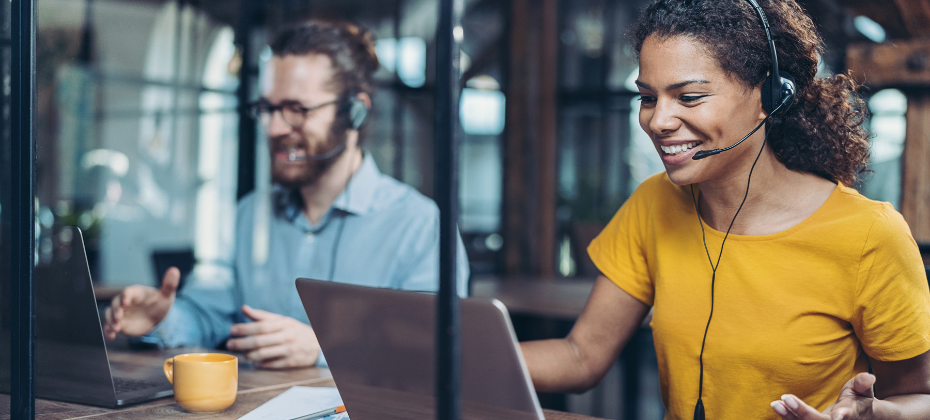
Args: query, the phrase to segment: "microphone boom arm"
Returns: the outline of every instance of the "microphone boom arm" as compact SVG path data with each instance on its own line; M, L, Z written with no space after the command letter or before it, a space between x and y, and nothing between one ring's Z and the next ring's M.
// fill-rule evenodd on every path
M737 142L723 149L703 150L696 153L692 158L694 160L699 160L707 157L712 156L731 149L737 146L760 129L769 119L774 114L788 102L785 100L763 119L757 127Z

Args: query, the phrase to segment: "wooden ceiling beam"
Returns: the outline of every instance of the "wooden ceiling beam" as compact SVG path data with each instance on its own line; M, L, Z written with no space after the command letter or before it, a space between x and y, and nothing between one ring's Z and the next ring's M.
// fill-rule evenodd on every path
M930 87L930 38L923 38L878 44L872 43L863 43L851 44L847 49L847 66L849 73L856 81L873 89L892 87Z
M894 0L894 3L897 7L903 19L904 25L908 32L913 38L930 36L930 0Z
M924 37L930 36L930 0L900 0L886 1L864 0L839 0L838 4L855 14L865 16L880 24L884 28L889 39L900 39Z
M838 4L857 15L862 15L868 17L882 26L884 29L888 38L895 39L909 38L912 36L906 24L900 9L898 5L899 1L908 1L906 0L896 0L893 2L884 1L880 2L873 0L839 0Z

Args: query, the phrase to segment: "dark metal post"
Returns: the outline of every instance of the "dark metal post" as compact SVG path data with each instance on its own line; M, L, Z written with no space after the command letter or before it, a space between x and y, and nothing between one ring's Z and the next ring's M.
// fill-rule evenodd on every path
M392 110L393 138L394 151L393 168L393 174L396 179L404 181L404 163L405 153L404 122L404 108L406 104L407 95L401 87L402 83L399 76L399 72L401 60L400 51L400 44L401 34L400 29L402 16L403 0L394 0L393 30L395 54L394 65L394 75L393 80L395 87L395 105Z
M461 0L440 0L436 45L437 56L436 67L434 122L435 160L435 198L440 211L440 281L438 298L436 375L437 420L458 420L460 416L460 346L460 324L459 301L456 284L456 262L458 202L458 160L457 109L459 68L457 44L453 36L453 29L459 25L462 4Z
M237 91L237 96L239 111L238 135L239 139L237 189L237 199L241 199L255 188L256 154L256 123L248 111L248 105L252 95L254 70L252 38L255 8L255 0L242 0L240 6L240 14L235 36L235 43L239 48L241 55L241 66L239 72L239 85Z
M11 7L11 137L12 210L11 231L12 247L11 270L11 380L11 419L31 419L35 418L35 278L34 274L35 240L35 131L34 109L36 98L35 23L36 0L12 0Z

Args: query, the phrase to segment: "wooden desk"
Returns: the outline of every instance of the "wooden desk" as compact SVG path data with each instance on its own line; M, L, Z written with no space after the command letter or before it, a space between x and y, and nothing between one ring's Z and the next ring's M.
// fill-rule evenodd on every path
M206 418L224 420L237 419L293 386L318 386L331 387L335 385L328 369L316 368L297 369L276 371L255 369L240 363L239 374L239 392L235 403L222 413L208 414L197 414L186 412L170 397L142 404L113 409L38 399L36 403L36 419L48 420L69 419L141 419ZM128 353L111 353L111 359L135 364L156 366L160 369L164 361L164 354L150 351ZM585 420L594 418L585 416L554 411L545 410L546 420ZM0 419L10 419L10 396L5 394L0 394ZM177 349L174 353L178 354L194 351L190 349Z

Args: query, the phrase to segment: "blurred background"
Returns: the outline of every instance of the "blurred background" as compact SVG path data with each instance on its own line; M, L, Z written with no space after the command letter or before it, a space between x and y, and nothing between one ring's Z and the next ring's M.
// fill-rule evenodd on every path
M437 2L433 0L39 0L37 40L37 158L37 260L51 257L50 227L58 222L83 228L93 277L103 292L133 284L157 285L161 274L170 264L206 276L230 276L236 201L268 178L263 136L240 106L256 98L262 63L271 58L266 42L277 27L312 17L346 18L370 28L378 38L379 82L365 144L383 172L433 196L433 85ZM584 249L642 180L664 169L651 143L638 126L635 81L638 69L625 33L646 0L465 0L462 21L453 33L461 48L460 228L470 261L475 295L511 295L514 323L521 340L565 335L579 310L597 273ZM853 76L864 82L872 116L872 171L855 187L870 198L887 201L903 212L920 243L930 243L930 172L923 168L930 159L930 78L929 1L801 0L828 42L820 70L822 76L853 69ZM543 406L609 418L663 418L649 330L644 328L600 387L583 395L542 395ZM10 32L9 1L0 6L0 65L4 98L0 120L0 220L9 221L10 185Z

